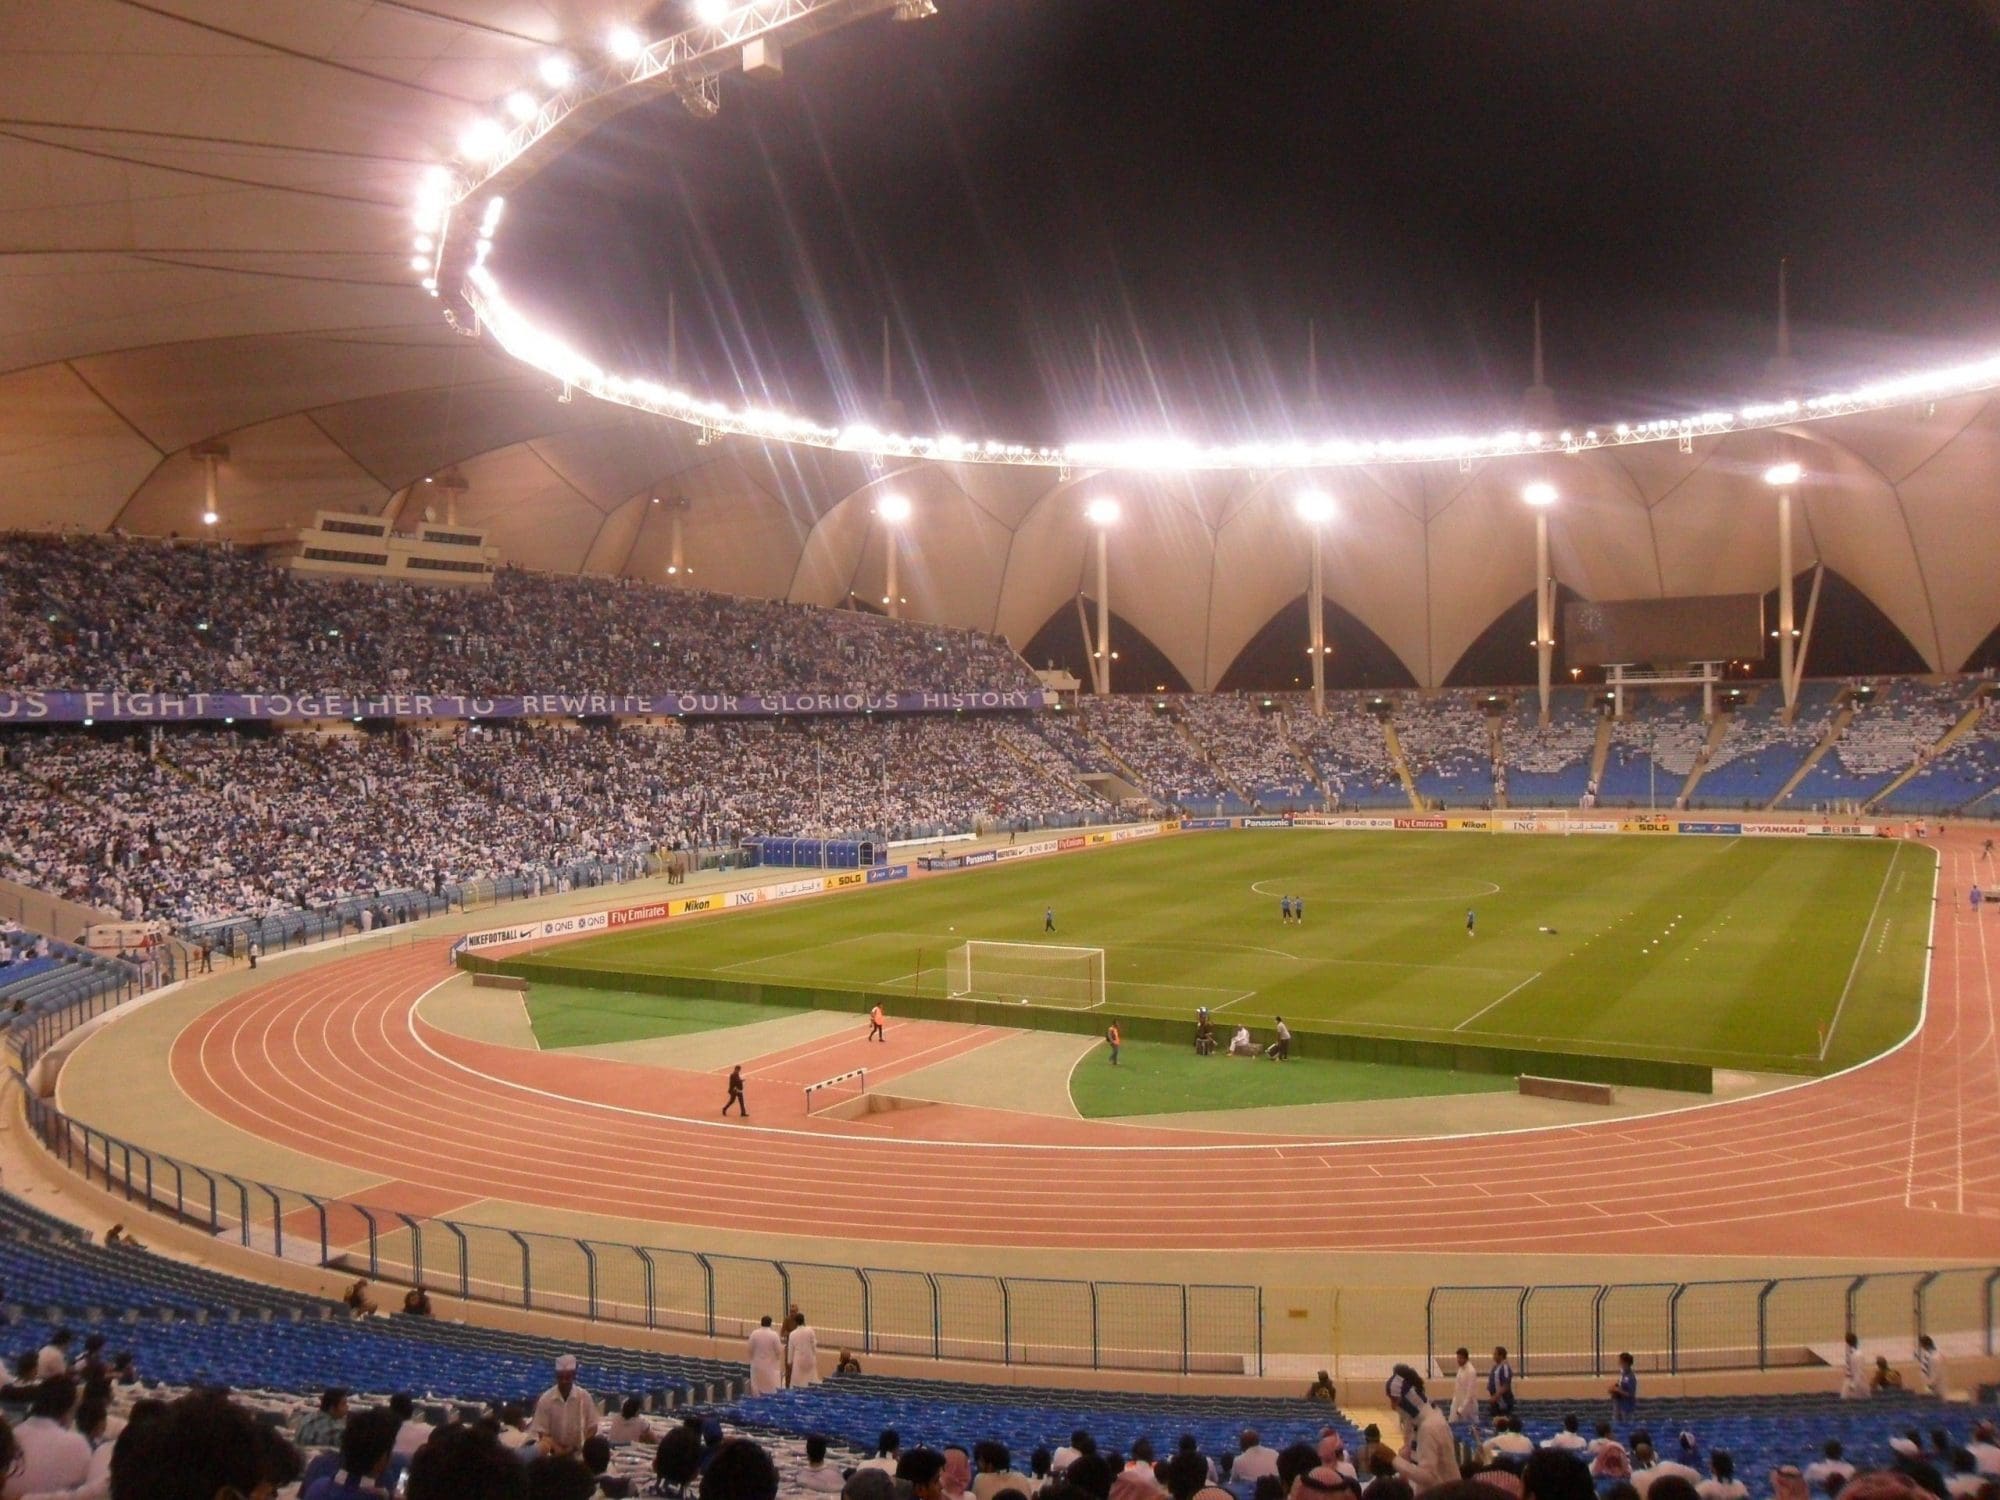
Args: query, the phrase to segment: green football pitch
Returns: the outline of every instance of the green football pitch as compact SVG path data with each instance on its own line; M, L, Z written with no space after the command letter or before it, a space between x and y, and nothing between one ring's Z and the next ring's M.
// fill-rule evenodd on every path
M1929 848L1885 841L1629 836L1410 835L1281 830L1188 834L692 919L568 944L543 956L565 968L945 995L953 948L969 939L1104 950L1104 1016L1188 1016L1206 1005L1226 1035L1238 1023L1264 1033L1279 1014L1295 1026L1668 1059L1736 1069L1818 1072L1867 1058L1904 1036L1916 1019L1926 960L1934 860ZM1304 923L1280 923L1279 897L1303 899ZM1058 932L1044 935L1044 910L1053 910Z

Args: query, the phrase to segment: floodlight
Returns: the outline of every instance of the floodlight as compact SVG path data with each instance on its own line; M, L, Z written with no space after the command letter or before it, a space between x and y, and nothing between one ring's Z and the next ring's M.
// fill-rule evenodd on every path
M1796 462L1785 462L1773 466L1766 471L1763 477L1767 484L1777 488L1788 488L1798 483L1802 476L1803 471L1801 465Z
M647 45L643 36L630 26L614 26L606 36L606 49L613 58L623 61L633 60L645 51Z
M1544 481L1536 481L1525 486L1522 492L1522 499L1526 504L1539 509L1552 506L1558 498L1558 492L1553 485Z
M544 56L538 65L538 72L543 81L551 88L560 90L567 87L575 79L575 66L567 56L557 53Z
M518 121L525 122L534 118L540 107L536 99L524 90L516 90L508 95L504 102L507 112Z
M887 524L896 525L908 519L912 512L911 502L904 496L899 494L888 494L879 499L876 509L878 517Z
M1336 510L1333 500L1323 492L1314 490L1304 492L1297 497L1296 504L1297 512L1301 519L1313 526L1323 525L1335 518Z
M217 524L219 520L219 516L217 512L213 510L204 510L202 517L202 521L204 525L213 526Z
M491 118L482 117L470 123L459 136L458 144L461 153L469 160L484 161L496 154L504 143L505 131L499 123Z
M1086 518L1091 524L1102 528L1114 525L1120 517L1120 506L1116 500L1102 497L1090 501L1085 509Z
M694 0L693 12L697 21L702 24L711 25L720 23L735 7L735 0Z

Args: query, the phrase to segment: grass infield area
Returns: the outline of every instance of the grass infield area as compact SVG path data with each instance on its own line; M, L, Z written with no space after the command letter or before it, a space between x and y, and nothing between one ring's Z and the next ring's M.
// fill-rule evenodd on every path
M537 983L532 986L527 997L528 1018L542 1049L554 1049L610 1044L703 1032L771 1020L794 1011L789 1007L717 998L682 998Z
M1122 1046L1120 1066L1110 1067L1100 1047L1069 1075L1069 1092L1078 1112L1089 1119L1140 1115L1512 1091L1516 1085L1510 1077L1427 1068L1313 1058L1296 1050L1288 1062L1196 1056L1190 1047L1161 1042L1134 1041Z
M1393 1037L1561 1049L1744 1069L1818 1073L1872 1056L1903 1036L1915 1021L1926 960L1934 859L1930 849L1886 840L1364 833L1276 830L1177 835L1075 855L1039 858L923 881L707 916L567 944L534 957L567 969L945 995L953 948L968 939L1096 947L1105 950L1103 1016L1188 1018L1208 1006L1224 1039L1240 1022L1265 1041L1276 1014L1301 1030L1299 1055L1311 1056L1314 1025ZM1303 923L1280 922L1279 898L1303 899ZM1058 932L1043 935L1044 909L1053 908ZM1037 1001L1072 1010L1089 1001Z

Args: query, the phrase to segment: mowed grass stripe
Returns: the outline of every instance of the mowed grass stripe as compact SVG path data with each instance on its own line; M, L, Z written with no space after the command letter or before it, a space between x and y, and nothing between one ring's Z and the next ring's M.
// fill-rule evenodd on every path
M1623 836L1547 837L1328 833L1301 830L1187 834L1075 856L1033 860L902 886L705 917L581 941L553 951L558 961L597 968L868 988L897 977L904 988L939 993L947 950L967 938L1104 947L1111 1006L1130 1014L1186 1016L1218 995L1248 993L1223 1018L1262 1029L1279 1013L1295 1023L1682 1059L1721 1067L1817 1070L1818 1026L1830 1021L1851 967L1855 981L1824 1066L1839 1067L1880 1050L1912 1025L1922 982L1930 883L1929 851L1909 851L1883 881L1896 847L1886 841ZM1281 925L1276 893L1304 898L1305 924ZM1058 934L1042 937L1043 908L1055 908ZM1477 938L1464 936L1466 909L1477 910ZM1882 907L1863 939L1879 891Z

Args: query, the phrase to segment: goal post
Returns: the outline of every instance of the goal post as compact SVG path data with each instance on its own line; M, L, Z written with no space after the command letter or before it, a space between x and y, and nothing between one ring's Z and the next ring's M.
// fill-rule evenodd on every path
M946 990L949 997L1042 1004L1074 1009L1101 1007L1105 1000L1105 954L1102 948L995 941L971 940L948 950L945 958Z

